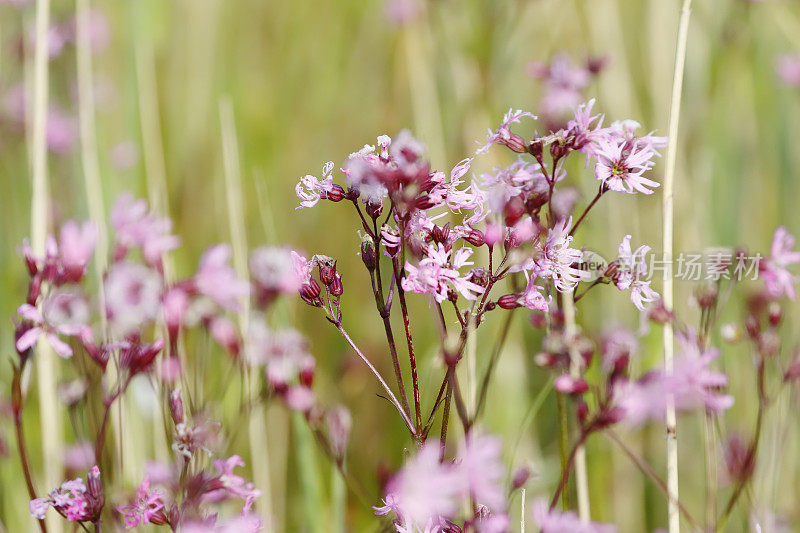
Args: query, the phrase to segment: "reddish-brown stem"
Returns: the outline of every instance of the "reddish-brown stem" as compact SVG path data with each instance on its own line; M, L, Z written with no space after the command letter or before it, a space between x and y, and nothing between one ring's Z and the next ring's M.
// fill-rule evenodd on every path
M440 460L443 459L446 447L446 444L448 425L450 414L450 407L452 395L452 386L449 377L455 367L449 367L445 380L447 382L442 419L442 423L440 437L440 443L441 449L440 456Z
M601 197L605 191L602 183L600 187L597 194L594 198L586 208L576 223L574 224L569 233L569 236L573 236L573 235L579 226L584 220L588 213Z
M399 298L405 333L412 377L412 384L415 412L415 418L417 427L421 427L421 405L417 367L410 325L410 318L405 297L405 292L401 284L403 270L398 257L394 257L392 261L394 277L393 281L396 285L397 293ZM401 243L403 238L401 234Z
M112 405L116 400L126 389L130 381L130 377L128 377L122 387L118 388L116 392L110 397L104 401L105 408L103 417L95 444L95 464L100 465L102 461L102 454L105 443L105 437L109 418Z
M20 381L22 372L22 368L18 369L15 368L15 372L12 383L12 397L14 398L13 415L18 450L21 466L30 500L36 499L37 497L31 473L23 427L21 414L23 401ZM37 520L42 533L47 533L46 523L42 520ZM26 364L23 361L22 366Z
M566 488L572 470L574 466L576 455L579 448L585 443L589 436L594 430L591 425L582 430L578 440L574 445L568 457L563 469L559 484L550 504L550 510L554 509L559 499Z
M643 473L662 491L667 498L670 498L670 493L666 484L645 461L626 445L622 439L612 430L608 429L605 434L619 446L625 454L637 467ZM692 528L693 531L701 531L702 529L695 520L682 503L679 500L675 502L686 520Z

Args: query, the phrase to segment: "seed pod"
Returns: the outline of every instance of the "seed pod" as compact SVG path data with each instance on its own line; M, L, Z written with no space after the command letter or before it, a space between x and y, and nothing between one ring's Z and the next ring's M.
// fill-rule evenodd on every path
M474 246L481 246L485 243L485 239L484 234L480 231L476 229L470 229L463 237L463 239Z
M437 225L434 226L431 232L431 235L434 241L438 243L443 243L447 242L449 236L450 230L450 223L448 222L445 226L441 227Z
M331 263L326 262L320 265L320 279L324 285L329 286L332 284L337 274L335 262Z
M382 202L378 201L379 202L371 202L367 203L366 208L367 213L372 219L376 219L381 216L383 210L383 206Z
M506 137L502 135L498 138L498 142L506 146L516 153L523 153L527 151L525 140L519 135L511 132L510 131Z
M300 289L300 294L303 300L312 305L316 305L316 299L320 296L321 292L320 286L315 279L311 278L310 280L303 285Z
M538 160L542 157L543 151L543 142L539 139L534 139L529 143L528 148L528 152Z

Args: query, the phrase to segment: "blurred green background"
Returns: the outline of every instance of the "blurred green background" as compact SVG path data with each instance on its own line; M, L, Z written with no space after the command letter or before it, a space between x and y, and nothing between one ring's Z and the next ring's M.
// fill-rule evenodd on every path
M127 0L92 4L108 20L108 43L93 53L98 152L106 210L123 190L146 198L154 194L147 180L165 176L169 211L184 244L173 256L177 275L191 275L205 246L230 240L224 190L220 101L232 102L243 183L243 210L249 247L274 242L338 258L345 285L344 322L361 347L388 373L390 366L365 276L356 253L359 241L350 209L323 203L311 210L295 210L294 185L301 174L316 174L328 159L337 163L381 133L392 135L406 127L426 143L434 168L448 169L465 156L510 107L536 110L542 85L526 73L526 65L566 50L577 62L590 55L605 56L609 64L585 93L610 120L632 118L660 134L666 134L680 1L676 0L420 0L417 13L402 25L387 16L385 3L354 0L320 1ZM676 250L743 244L766 253L776 225L800 233L799 91L782 85L773 68L779 54L800 51L800 3L787 0L696 0L689 36L676 188ZM309 335L318 366L316 392L324 404L343 403L354 413L348 466L378 504L378 479L399 466L409 442L399 421L375 395L375 384L338 335L311 308L286 306L285 320ZM533 422L525 415L548 376L531 363L541 338L519 311L489 397L484 426L503 437L508 463L531 465L537 475L527 489L528 502L553 490L558 474L555 403L551 395ZM268 408L264 449L250 449L245 436L232 443L228 453L240 453L250 465L253 454L268 454L271 488L269 497L275 531L328 531L336 477L303 428L277 404ZM0 332L3 353L13 354L12 316L25 294L27 280L17 247L30 232L31 169L24 134L6 115L0 140L2 177L0 314L6 321ZM608 441L599 436L587 446L593 518L617 522L621 531L651 531L666 524L664 499ZM749 507L773 509L796 519L799 442L796 424L785 419L797 407L796 396L785 396L770 415L757 480L747 498ZM650 197L617 195L600 203L576 243L612 255L624 234L660 249L660 193ZM7 94L29 77L34 6L0 3L0 89ZM54 221L88 217L78 137L69 150L48 157ZM705 472L702 417L680 418L681 500L702 517ZM0 519L8 532L32 529L8 418L0 422L12 455L0 460ZM750 433L755 414L748 353L739 347L725 350L720 365L730 373L736 404L727 416L726 429ZM624 295L608 290L591 294L580 306L578 321L591 334L616 323L638 328L638 316ZM433 317L422 298L413 303L424 396L430 405L441 377ZM68 44L50 63L50 101L77 123L75 50ZM625 436L663 473L663 430L654 426ZM347 497L347 530L374 530L371 510ZM26 419L36 472L40 437L33 386ZM638 366L648 368L660 359L660 330L646 335ZM494 317L478 337L478 369L486 362L499 321ZM688 323L699 314L688 302L695 286L679 281L676 295ZM596 186L590 170L577 167L570 178L590 199ZM52 23L67 23L74 15L74 3L53 0ZM153 439L136 434L136 462L153 455ZM238 423L236 397L225 397L221 410L225 424ZM219 353L204 364L210 380L227 363ZM0 365L1 398L8 397L10 366ZM147 404L129 405L131 419L147 420ZM730 530L746 530L746 513L738 513ZM788 321L788 346L796 340L792 321ZM519 514L519 496L512 499L512 517ZM506 160L499 150L491 153L497 164ZM661 163L652 171L659 181L664 169Z

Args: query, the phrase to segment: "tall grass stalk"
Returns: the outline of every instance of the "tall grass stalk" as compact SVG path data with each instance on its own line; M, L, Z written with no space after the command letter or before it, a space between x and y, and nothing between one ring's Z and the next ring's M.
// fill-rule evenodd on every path
M578 511L580 519L584 522L590 522L590 508L588 484L588 475L585 448L582 444L576 451L575 464L575 476L578 504ZM575 316L574 294L571 292L563 294L563 307L565 323L565 336L569 339L573 338L577 331ZM580 355L572 344L570 350L570 375L573 377L580 377Z
M228 218L233 250L233 264L240 279L249 279L247 256L247 240L244 217L242 184L238 144L232 104L229 98L222 98L219 103L219 112L222 138L224 171ZM269 461L265 412L263 406L258 406L252 411L248 425L248 431L254 482L262 491L262 498L257 503L266 516L271 516L271 499ZM246 398L252 398L256 394L258 385L257 375L245 368L244 375ZM243 309L239 316L242 338L246 338L250 312L249 300L245 300Z
M663 187L662 208L662 248L666 258L663 279L663 303L668 309L673 310L673 278L671 261L673 254L673 194L678 141L678 133L682 90L688 35L688 29L691 10L691 0L683 0L678 32L668 131L669 141L666 157L666 168ZM680 519L678 503L679 487L678 458L678 442L676 428L676 418L674 405L669 404L667 410L666 418L667 482L669 496L668 507L668 515L669 533L676 533L680 531ZM674 342L672 324L666 323L663 329L663 345L665 370L670 374L673 370Z
M49 103L49 32L50 0L36 0L35 34L33 124L31 140L32 174L31 243L35 253L43 256L49 219L47 161L46 126ZM42 441L44 476L44 487L55 487L61 482L63 469L63 416L56 397L56 387L58 370L56 356L43 336L37 344L37 356L36 360L40 426L42 435L48 435ZM51 514L46 521L48 532L62 531L61 521Z

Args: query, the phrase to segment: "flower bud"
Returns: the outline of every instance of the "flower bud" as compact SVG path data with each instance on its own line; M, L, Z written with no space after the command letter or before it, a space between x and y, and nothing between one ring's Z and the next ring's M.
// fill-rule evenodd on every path
M332 284L337 274L336 269L336 262L334 261L333 263L327 262L321 264L319 269L320 275L320 279L324 285L328 286Z
M181 394L177 388L170 392L169 401L169 405L171 417L176 425L184 422L184 411Z
M716 305L717 301L718 292L714 286L709 286L702 290L697 296L697 302L699 306L703 309L710 309Z
M500 297L497 302L497 305L503 309L509 310L514 309L521 307L521 305L518 300L519 300L519 294L507 294Z
M150 523L157 525L162 525L167 524L168 521L166 515L160 510L150 516Z
M578 395L582 394L588 390L588 384L581 378L574 378L565 374L563 374L554 380L554 388L559 392L571 395Z
M524 466L517 469L513 475L512 480L512 490L516 490L524 486L530 477L531 473L530 468Z
M557 141L550 144L550 152L551 156L554 160L558 160L567 155L569 148L565 145Z
M366 239L362 241L360 253L362 261L369 272L376 270L377 258L375 247L372 241Z
M463 237L463 239L474 246L481 246L485 243L485 239L484 234L480 231L476 229L469 229Z
M529 143L528 148L528 152L538 160L542 157L543 151L543 142L539 139L534 139Z
M343 291L343 286L342 282L341 275L337 272L332 282L330 283L329 288L332 295L338 297L342 295Z
M794 360L790 364L785 373L783 377L784 382L797 381L800 377L800 356L796 356Z
M504 213L506 226L511 227L515 225L525 213L525 204L521 196L515 196L508 200L508 201L504 207Z
M526 143L524 139L519 135L515 133L508 131L506 135L500 135L498 138L498 142L506 146L516 153L523 153L527 151Z
M339 184L334 184L331 191L326 192L325 198L334 202L338 202L345 198L347 194L343 188Z
M381 216L383 209L383 203L379 201L375 202L368 202L366 206L366 212L372 219L376 219Z
M35 275L37 276L32 277L29 284L28 292L26 301L29 305L35 306L41 292L42 279L41 276Z
M776 302L771 302L768 308L768 312L769 322L772 327L775 328L779 326L781 322L782 318L782 310L780 304Z
M29 242L25 240L22 246L22 250L26 266L31 277L35 276L38 272L38 268L35 256L32 248Z
M316 305L316 301L319 297L321 293L320 286L314 278L310 278L309 281L302 285L300 289L300 294L302 299L308 303L312 305Z
M582 400L578 400L576 407L576 413L578 418L581 423L584 423L588 417L589 411L588 405Z
M315 362L313 358L309 357L304 363L298 374L299 382L306 387L310 388L312 386L315 374Z
M431 235L434 241L438 243L446 243L448 239L450 231L450 223L448 222L445 226L441 227L437 225L434 226L431 232Z
M755 339L759 336L761 331L761 327L758 319L753 315L749 315L745 321L745 328L747 332L751 339Z
M349 411L344 406L335 406L328 411L325 417L325 421L328 429L328 433L330 444L334 455L339 461L344 456L352 425L352 419Z

